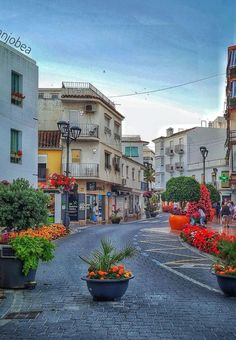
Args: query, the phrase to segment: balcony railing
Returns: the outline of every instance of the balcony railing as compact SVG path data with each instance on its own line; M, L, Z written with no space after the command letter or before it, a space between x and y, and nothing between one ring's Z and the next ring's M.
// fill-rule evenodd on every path
M229 109L236 109L236 97L231 98L230 96L229 101Z
M229 132L230 140L231 145L232 144L236 144L236 130L232 130Z
M174 172L174 166L170 164L166 164L166 165L165 169L166 167L166 172Z
M184 164L181 162L176 162L175 165L175 169L178 171L183 171L184 169Z
M99 164L93 163L83 163L79 164L75 163L70 163L69 166L69 175L73 177L98 177L99 175ZM63 164L63 170L65 173L66 168L66 164Z
M62 91L61 98L76 97L91 96L99 98L114 108L115 108L115 103L110 100L95 87L91 84L86 82L63 82L62 85Z
M81 128L81 132L80 137L94 137L99 138L99 133L98 135L99 130L99 126L94 124L76 124Z
M165 148L165 154L168 156L173 156L174 155L174 151L172 147L169 147Z
M177 144L179 145L175 145L175 153L179 154L183 154L184 152L184 145L182 144Z
M229 67L227 73L227 74L229 78L235 78L236 76L236 66L231 66L233 67Z

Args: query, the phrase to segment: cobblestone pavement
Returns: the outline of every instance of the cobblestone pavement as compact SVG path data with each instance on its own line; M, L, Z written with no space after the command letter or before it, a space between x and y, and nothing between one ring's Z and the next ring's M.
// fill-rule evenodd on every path
M187 248L180 242L177 235L169 234L165 214L155 220L147 221L139 221L125 225L99 226L84 228L81 232L66 237L57 241L56 257L52 262L40 265L37 274L37 287L33 290L19 290L12 293L6 291L7 297L1 305L0 312L6 314L0 321L0 339L102 339L222 339L236 339L236 298L227 298L219 291L215 281L215 277L211 275L209 270L211 259ZM79 278L86 273L87 266L79 260L79 254L86 254L99 245L99 240L104 237L108 237L114 241L117 246L122 246L128 241L134 243L140 252L135 259L126 262L128 268L134 272L136 278L130 281L129 287L123 299L119 302L93 302L85 283ZM20 319L5 319L7 312L38 312Z

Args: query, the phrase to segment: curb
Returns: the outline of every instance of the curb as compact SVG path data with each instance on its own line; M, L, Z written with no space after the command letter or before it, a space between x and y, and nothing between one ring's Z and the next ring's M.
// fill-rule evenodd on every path
M195 253L204 257L208 258L212 261L216 261L217 258L214 256L204 252L190 245L186 242L182 240L180 236L178 238L181 244L181 245Z

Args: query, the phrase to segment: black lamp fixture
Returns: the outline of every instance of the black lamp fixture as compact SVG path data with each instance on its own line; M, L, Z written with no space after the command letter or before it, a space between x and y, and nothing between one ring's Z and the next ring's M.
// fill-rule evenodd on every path
M205 146L201 146L200 149L201 154L203 159L203 184L205 184L205 161L208 154L208 150Z
M217 177L218 169L217 168L213 168L212 177L213 175L213 184L216 188L217 186Z
M68 178L69 174L69 146L72 141L76 141L79 137L82 129L77 126L70 126L70 122L64 121L58 121L57 124L58 128L61 133L61 136L66 139L66 167L65 174ZM69 194L67 190L65 193L66 202L65 203L66 205L63 224L68 228L70 223L69 212Z

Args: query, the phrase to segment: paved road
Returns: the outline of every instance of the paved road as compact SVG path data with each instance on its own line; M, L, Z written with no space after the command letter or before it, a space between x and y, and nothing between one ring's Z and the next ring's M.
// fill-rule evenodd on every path
M12 303L8 312L39 312L35 318L18 319L8 319L4 318L0 320L0 339L115 339L232 339L236 339L236 298L225 298L218 289L214 277L209 273L210 259L184 247L175 235L168 233L166 214L156 219L145 222L136 222L124 225L100 226L89 227L78 233L57 241L56 257L51 263L40 265L37 275L38 284L35 290L17 291L13 294L9 293L7 299L1 304L1 312L6 311L7 305ZM120 302L93 302L87 290L86 285L80 278L86 271L86 265L80 261L79 254L86 254L99 245L100 238L109 237L120 247L129 241L135 244L139 251L138 256L134 259L126 262L128 268L132 269L135 275L135 279L130 281L130 285L126 294Z

